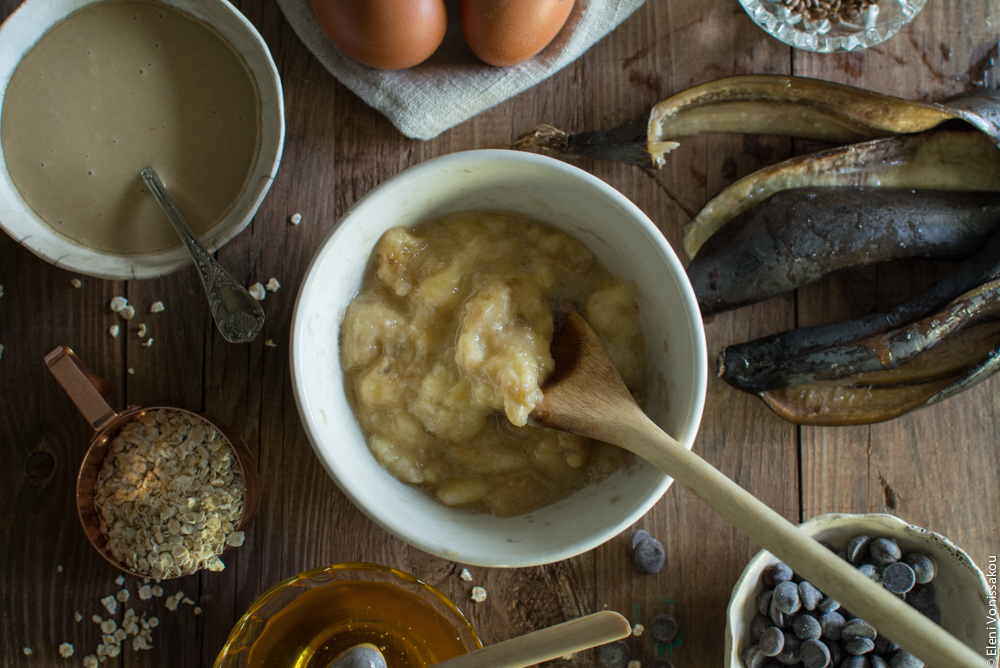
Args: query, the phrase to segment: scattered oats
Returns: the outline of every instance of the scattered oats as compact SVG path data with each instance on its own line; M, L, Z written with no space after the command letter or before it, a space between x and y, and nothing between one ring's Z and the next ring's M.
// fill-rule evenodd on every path
M274 341L270 339L266 339L264 343L265 346L268 347L276 348L278 346L277 345Z
M632 633L633 636L638 637L642 635L645 630L644 625L640 623L636 623L633 628Z
M141 323L138 330L137 334L139 338L142 338L146 336L147 330L145 323Z
M147 641L145 637L138 635L133 640L133 650L141 650L150 649L151 645Z
M151 304L150 309L150 313L159 313L165 311L165 307L162 301L156 301Z
M107 657L112 658L119 656L121 652L121 647L116 644L111 644L107 646Z
M124 585L125 581L125 579L123 575L119 575L115 580L115 584L119 586L120 587Z
M131 367L127 369L127 373L134 376L135 372L134 368L131 368Z
M62 571L63 573L63 566L61 565L57 565L57 572L61 573Z
M97 656L94 654L90 654L85 656L83 660L83 664L84 668L98 668L99 662Z
M151 588L151 594L155 597L159 597L163 596L163 590L161 586L157 585L153 585Z
M290 223L293 225L299 225L302 219L302 215L299 213L294 213L290 218Z
M187 597L183 597L181 601L183 603L189 605L194 605L194 601L191 599Z
M574 659L575 657L575 653L571 653L564 655L560 658L563 660L569 661Z
M193 614L195 615L199 615L202 613L202 609L199 607L197 606L193 608Z
M130 305L126 305L118 312L121 317L126 320L130 320L134 317L135 313L134 307Z
M109 334L113 337L117 337L120 331L120 329L118 325L112 325L109 329Z
M179 602L180 601L185 598L184 593L181 591L172 595L172 599L173 598Z
M77 278L73 278L70 282L72 286L73 287L78 289L82 287L82 282L81 280Z
M22 650L24 654L24 655L29 656L33 654L33 650L29 647L25 646Z
M248 288L248 292L258 301L262 301L266 298L266 293L263 285L259 282L255 282Z
M154 341L154 337L149 337L145 342L141 344L143 346L148 348L152 346Z
M487 597L487 593L485 589L481 586L477 586L472 588L471 595L471 599L476 602L481 602L485 601Z
M100 624L103 622L103 618L99 615L95 614L91 617L91 621L95 623Z
M116 597L118 601L123 603L128 601L130 594L128 590L124 588L117 592Z
M158 617L155 616L150 618L149 617L148 624L150 628L154 628L158 626L159 625L159 621Z
M82 614L78 611L74 612L74 617L77 622L79 622L83 620Z
M460 579L467 582L473 579L471 574L467 568L463 568L459 575Z
M178 607L178 601L174 598L170 597L165 600L165 604L166 608L170 611L176 611Z
M128 634L124 628L119 628L114 631L113 636L114 640L119 644L126 638Z
M112 616L116 613L117 605L117 601L114 596L107 596L101 599L101 603Z
M234 531L229 537L226 542L227 547L239 547L243 545L245 538L245 533L242 531Z
M138 590L138 595L141 600L149 600L152 596L152 588L148 585L142 585Z
M641 664L640 661L636 660L630 660L627 665L627 668L641 668Z
M110 303L110 308L112 312L120 313L128 304L128 299L119 296L112 299Z
M68 643L63 643L58 647L58 651L61 657L66 658L71 657L74 653L74 648L72 644Z
M115 620L111 619L107 619L100 623L101 630L103 634L113 634L117 627Z
M267 281L266 290L274 293L278 291L281 286L279 282L276 278L272 277Z

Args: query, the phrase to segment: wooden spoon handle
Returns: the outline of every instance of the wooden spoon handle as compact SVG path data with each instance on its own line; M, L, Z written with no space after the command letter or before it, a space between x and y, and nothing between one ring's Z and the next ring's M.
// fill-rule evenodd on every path
M789 565L794 571L828 595L841 602L846 609L861 617L912 654L935 668L956 667L985 668L986 660L922 614L864 576L833 552L800 531L787 520L660 429L637 409L631 421L623 420L615 426L620 430L619 444L634 452L667 473L748 537Z
M435 665L435 668L522 668L626 637L631 633L630 623L621 615L612 611L601 611L504 641L458 656Z

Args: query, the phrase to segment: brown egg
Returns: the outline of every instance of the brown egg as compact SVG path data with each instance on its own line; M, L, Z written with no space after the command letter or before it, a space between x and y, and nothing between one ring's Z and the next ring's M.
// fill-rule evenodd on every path
M444 37L447 25L445 0L312 0L314 12L320 25L338 48L351 58L371 67L388 70L404 69L418 64L426 59L438 48Z
M506 66L518 64L536 55L553 40L565 23L574 5L574 0L462 0L460 5L462 25L466 40L473 52L486 63L497 66Z

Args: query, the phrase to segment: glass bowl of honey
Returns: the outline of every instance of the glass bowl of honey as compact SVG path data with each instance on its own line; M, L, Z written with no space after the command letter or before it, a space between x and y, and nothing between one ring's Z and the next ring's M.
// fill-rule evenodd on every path
M237 623L215 662L214 668L325 668L340 653L360 643L370 643L378 647L392 668L424 668L483 646L474 629L459 609L442 593L408 573L376 564L356 562L320 567L303 572L276 585L262 595Z

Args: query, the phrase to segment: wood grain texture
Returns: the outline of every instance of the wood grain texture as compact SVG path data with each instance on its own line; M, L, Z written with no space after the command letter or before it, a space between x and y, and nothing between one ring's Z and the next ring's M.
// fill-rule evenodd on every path
M997 87L1000 8L997 2L931 2L909 28L879 47L858 54L820 55L796 52L759 31L734 0L651 0L582 57L538 86L424 143L407 139L334 79L303 46L270 0L243 0L236 5L261 32L277 63L284 87L287 133L282 163L275 182L250 226L218 252L219 261L245 284L276 277L283 287L263 302L268 319L260 339L250 346L230 346L215 332L193 267L150 281L115 282L83 277L79 290L69 284L74 275L38 259L5 235L0 235L0 344L0 444L9 458L0 474L0 666L63 665L56 647L70 641L78 654L64 665L75 665L100 642L91 614L105 614L98 599L117 590L116 573L88 546L73 510L72 485L91 430L42 365L42 357L58 344L69 344L94 371L115 384L111 405L169 404L207 412L236 427L256 457L263 488L260 511L243 548L227 556L227 570L164 583L167 594L183 591L205 611L196 616L191 605L169 613L160 599L130 603L160 620L151 651L124 653L105 665L209 667L236 620L268 587L309 567L350 560L375 561L415 573L459 603L487 644L602 609L618 610L635 625L665 611L677 617L681 630L674 642L658 643L646 633L627 640L635 659L669 658L677 668L722 666L725 612L731 589L757 547L676 485L640 522L596 550L560 563L524 569L471 569L473 582L459 579L463 565L431 557L384 533L341 494L314 457L297 414L289 374L289 326L297 290L314 251L344 212L371 188L404 168L432 157L466 149L503 146L541 121L579 131L609 127L643 115L654 102L693 84L740 73L788 73L836 80L914 99L933 100L979 85ZM877 426L843 428L797 428L776 418L761 402L712 378L696 449L699 454L792 521L827 512L887 511L951 537L980 563L1000 551L999 381L993 380L934 407ZM574 163L612 184L645 211L677 249L684 224L720 189L759 167L816 147L775 137L715 135L686 138L660 171L584 160ZM927 270L898 267L841 274L788 295L712 318L706 325L711 369L720 347L786 329L881 308L929 280ZM664 542L668 563L657 575L640 575L631 564L627 539L642 527ZM113 295L127 296L139 313L128 327L107 306ZM551 665L597 668L597 652L589 651ZM142 321L156 342L145 348L134 330ZM483 585L490 595L482 604L470 600L472 585ZM21 0L0 0L0 19L8 17ZM165 302L165 313L147 313L154 300ZM114 322L124 326L117 339L106 332ZM296 211L304 217L297 227L287 221Z

